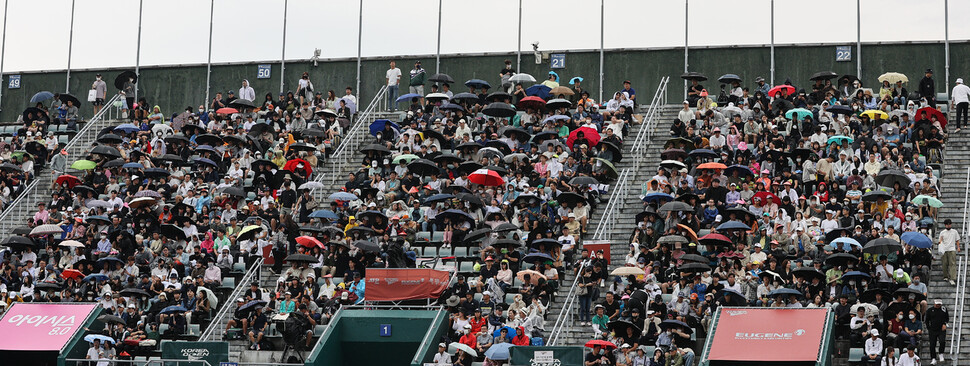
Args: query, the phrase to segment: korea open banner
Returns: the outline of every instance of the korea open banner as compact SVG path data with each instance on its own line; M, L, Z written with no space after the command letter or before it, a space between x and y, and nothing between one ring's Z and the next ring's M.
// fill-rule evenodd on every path
M436 298L448 287L451 276L449 272L429 269L375 269L367 269L366 275L365 299L373 301L395 301L421 299Z
M35 351L60 351L65 344L74 337L91 312L96 309L97 304L61 304L39 303L15 303L0 319L0 350Z
M709 360L732 361L790 361L814 361L818 359L826 324L827 309L740 308L721 308L708 357Z

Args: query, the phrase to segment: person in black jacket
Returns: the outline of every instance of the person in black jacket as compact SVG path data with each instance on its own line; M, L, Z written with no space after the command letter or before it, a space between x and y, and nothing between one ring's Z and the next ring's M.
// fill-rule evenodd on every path
M938 356L940 362L944 361L943 356L945 341L945 336L949 319L949 314L943 306L941 299L935 299L933 307L927 310L925 317L925 323L928 330L930 345L930 349L931 359L935 360ZM939 344L938 351L936 345Z
M930 106L934 108L936 107L935 95L935 83L932 77L933 75L933 70L928 68L925 72L925 76L921 80L919 84L919 92L921 97L925 98Z

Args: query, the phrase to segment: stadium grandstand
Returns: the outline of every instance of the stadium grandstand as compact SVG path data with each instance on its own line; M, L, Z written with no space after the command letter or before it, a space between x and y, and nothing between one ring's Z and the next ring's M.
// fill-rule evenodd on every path
M962 344L968 260L963 250L970 211L970 137L966 134L970 89L961 77L970 42L723 47L533 52L523 61L520 52L299 60L12 73L3 71L0 159L0 357L24 365L461 365L710 366L733 365L960 365L970 348Z

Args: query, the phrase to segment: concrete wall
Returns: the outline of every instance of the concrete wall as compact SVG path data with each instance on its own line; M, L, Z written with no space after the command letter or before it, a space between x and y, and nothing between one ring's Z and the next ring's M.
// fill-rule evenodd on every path
M256 91L258 103L269 92L275 97L279 93L281 73L287 81L286 90L294 90L301 72L309 71L316 91L334 90L340 97L345 87L356 85L356 59L322 61L316 68L307 60L287 62L285 72L280 72L279 62L258 62L239 64L213 65L211 77L212 97L216 91L238 90L241 79L249 79ZM649 103L661 76L672 76L668 97L672 104L682 99L682 82L678 77L683 71L683 48L643 50L609 50L604 57L605 97L621 88L623 79L631 80L641 103ZM897 44L864 44L862 48L863 80L866 86L877 86L876 78L883 72L891 71L902 72L911 78L909 89L913 89L927 67L935 69L938 93L943 91L945 54L943 43L901 43ZM159 104L166 115L205 103L206 65L142 67L139 95L147 98L150 104ZM712 79L726 73L735 73L745 79L744 85L752 85L755 76L770 78L770 52L767 46L746 47L714 47L690 49L690 70L703 73ZM776 84L790 78L796 86L807 86L810 75L820 70L830 70L842 74L855 74L858 55L854 46L852 62L835 62L835 45L790 45L776 47ZM65 85L65 73L61 71L22 74L21 89L8 89L4 78L0 121L12 121L26 107L31 96L40 90L61 91ZM515 60L515 54L486 54L482 55L442 55L441 70L454 78L459 84L469 79L480 78L498 85L498 73L505 59ZM566 69L557 70L564 84L573 76L585 77L584 85L594 98L598 97L599 52L590 50L572 52L564 51L552 53L566 53ZM383 82L388 58L363 60L360 99L366 105ZM114 78L121 70L72 70L70 92L83 101L96 72L103 72L111 93L118 91L112 86ZM951 85L956 78L964 76L970 66L970 42L951 43ZM540 65L535 65L533 54L523 53L521 70L543 80L550 69L548 59ZM434 55L395 58L405 75L415 60L421 60L430 73L434 71ZM272 64L272 78L256 79L257 64ZM718 87L717 82L708 81L704 84L715 94ZM84 103L82 115L89 116L93 113L90 104ZM452 91L466 91L463 85L455 85Z

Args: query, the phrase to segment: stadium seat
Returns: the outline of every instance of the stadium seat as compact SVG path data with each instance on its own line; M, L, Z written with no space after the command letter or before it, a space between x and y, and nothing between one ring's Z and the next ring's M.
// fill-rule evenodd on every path
M222 285L217 288L222 289L226 289L231 290L235 288L236 286L236 282L234 277L230 276L226 276L223 280Z
M482 297L483 297L482 293L478 292L476 292L473 296L474 300L477 301L481 301Z
M431 240L431 232L425 231L421 231L416 233L416 238L415 240L419 242L427 242Z
M475 263L471 261L462 261L459 266L459 272L464 273L473 273L474 271L473 267Z
M246 267L244 262L235 262L237 263L233 263L232 269L230 273L245 273L246 271Z
M318 337L322 336L322 335L326 329L327 326L325 325L315 325L313 333L314 337Z
M201 325L199 324L188 324L187 329L186 336L191 336L196 337L200 335L201 333L200 329Z
M169 324L165 323L160 323L158 329L159 334L164 334L169 328Z
M457 257L466 257L469 255L467 247L454 247L453 250L453 255Z
M441 231L437 231L432 234L431 241L435 243L438 243L443 241L444 237L444 233Z
M429 247L425 247L424 250L424 256L429 257L437 257L439 256L441 251L440 251L438 247L431 246Z
M848 358L849 363L852 364L861 364L861 360L864 355L864 349L862 348L850 348Z
M664 303L668 303L673 299L673 295L671 294L662 294L662 298Z
M514 300L514 296L517 294L515 293L506 293L504 300L505 305L506 304L511 304Z

